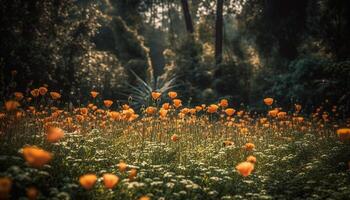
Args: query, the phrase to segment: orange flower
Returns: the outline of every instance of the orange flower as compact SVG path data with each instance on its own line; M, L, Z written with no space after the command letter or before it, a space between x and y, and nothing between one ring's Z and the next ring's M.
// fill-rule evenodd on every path
M29 166L35 167L39 168L46 164L52 159L52 155L51 153L37 147L33 146L23 147L23 155Z
M233 141L225 140L223 143L224 148L225 147L229 146L233 146L234 144L234 142Z
M159 112L160 116L162 117L166 117L168 110L167 110L163 108L161 108Z
M50 92L50 95L53 100L56 100L61 98L61 94L57 92Z
M232 116L235 112L236 111L232 108L227 108L226 110L225 108L225 112L228 116Z
M253 164L250 162L243 162L239 163L236 167L236 169L242 176L246 177L249 176L254 169L254 164Z
M12 111L17 109L20 105L17 101L11 100L7 101L5 103L5 109L8 111Z
M254 156L248 156L246 161L249 162L254 163L252 164L256 163L256 157Z
M134 168L130 170L129 175L129 179L132 180L137 176L137 170Z
M110 113L109 111L109 116L114 120L119 120L120 118L120 113L115 111L111 111Z
M175 142L179 140L179 138L177 134L173 134L171 137L171 140Z
M259 120L261 124L265 124L267 122L267 118L260 118L260 120Z
M15 92L14 95L16 100L19 101L23 99L24 97L23 93L21 92Z
M279 111L278 109L273 109L275 110L270 110L268 113L268 115L272 117L276 117Z
M210 104L212 105L208 106L208 110L206 110L210 113L214 113L217 112L218 106L215 104Z
M37 199L38 195L39 195L39 191L34 187L30 187L26 189L26 194L29 200L33 200Z
M168 96L172 99L176 98L177 97L177 93L172 91L170 92L168 92Z
M80 185L84 188L88 190L92 188L95 184L97 180L97 176L94 174L88 174L80 176L79 181Z
M142 196L138 199L141 200L151 200L151 198L147 196Z
M0 199L8 199L9 197L10 192L12 187L12 180L10 178L6 177L0 177Z
M124 172L127 168L127 164L125 162L121 161L118 165L119 169L120 172Z
M37 90L39 90L40 95L44 96L48 91L49 90L45 87L41 87Z
M123 110L128 110L130 108L129 105L125 104L122 105Z
M90 92L90 93L92 97L92 98L96 98L98 96L99 92L93 91Z
M152 115L156 113L157 109L156 107L150 106L148 107L147 107L145 111L146 111L147 114Z
M197 111L198 112L202 110L204 108L201 106L196 106L195 108Z
M49 142L54 143L58 142L58 141L64 137L64 131L61 129L57 127L51 127L49 128L48 128L46 137Z
M80 114L83 115L87 115L88 113L88 109L86 108L80 108Z
M344 141L346 140L350 140L350 128L341 128L337 130L337 135L339 136L340 140Z
M30 90L32 91L30 92L33 97L37 97L41 94L40 93L39 89L32 89L34 90Z
M106 188L111 189L115 187L118 183L119 181L119 177L113 174L109 173L105 173L103 176L103 179L104 185Z
M181 106L182 106L182 101L179 99L173 99L173 103L176 109L177 108Z
M154 100L157 100L161 95L161 93L159 92L152 92L151 95Z
M278 118L280 119L284 119L286 117L287 113L285 112L279 112L277 115Z
M170 108L170 104L168 103L164 103L162 106L163 109L168 110Z
M274 100L273 98L266 98L263 100L266 105L271 106L273 104Z
M104 100L104 104L107 108L112 107L110 106L114 103L113 102L112 100Z
M297 112L301 112L300 111L302 108L303 107L299 104L295 104L295 109Z
M256 146L252 143L246 143L244 147L246 150L250 151L254 149L255 147Z
M226 99L222 99L219 104L222 108L224 108L228 106L228 100Z

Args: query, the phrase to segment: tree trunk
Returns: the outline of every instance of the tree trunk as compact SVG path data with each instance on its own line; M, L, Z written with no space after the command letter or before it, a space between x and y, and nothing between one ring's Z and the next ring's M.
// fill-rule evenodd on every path
M191 15L189 10L188 1L186 0L181 0L182 7L184 15L186 26L187 32L191 34L195 31L194 30L192 22Z
M223 0L218 0L217 3L216 17L215 36L215 58L216 64L220 64L222 61L222 51L223 33Z

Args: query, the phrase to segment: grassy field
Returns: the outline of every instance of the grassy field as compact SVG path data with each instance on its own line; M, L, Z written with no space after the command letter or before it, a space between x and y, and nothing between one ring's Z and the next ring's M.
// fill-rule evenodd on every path
M189 109L176 97L176 93L164 94L152 93L153 105L135 111L127 105L120 105L116 102L104 100L96 93L92 93L91 104L79 108L59 107L60 95L42 90L32 91L30 99L17 92L12 99L5 102L0 118L0 199L169 199L350 199L350 151L349 138L350 134L349 121L336 120L337 107L329 111L319 108L311 116L303 116L302 105L296 105L294 110L284 111L280 108L275 108L273 99L265 99L267 114L257 115L248 111L231 109L228 102L223 100L211 105L200 105Z

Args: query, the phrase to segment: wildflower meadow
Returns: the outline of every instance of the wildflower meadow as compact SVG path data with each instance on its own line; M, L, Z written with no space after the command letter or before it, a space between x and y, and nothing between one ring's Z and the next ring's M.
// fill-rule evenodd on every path
M328 112L322 106L309 116L304 116L302 105L295 104L293 109L288 111L276 106L273 98L265 98L260 102L266 106L266 113L256 114L240 109L230 107L230 103L225 98L208 105L203 104L188 108L175 91L164 94L155 91L150 94L153 102L150 106L135 110L127 104L119 104L118 101L105 99L96 91L91 92L90 104L72 108L61 106L60 95L43 86L26 94L19 92L14 93L12 100L6 101L0 115L1 135L0 199L138 199L142 200L155 199L347 199L350 195L349 177L350 139L349 121L334 120L338 112L336 106L331 106L332 110Z

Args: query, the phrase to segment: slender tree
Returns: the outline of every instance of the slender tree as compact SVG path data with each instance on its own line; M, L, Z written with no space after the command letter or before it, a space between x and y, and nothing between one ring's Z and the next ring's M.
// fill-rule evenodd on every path
M223 0L219 0L217 1L216 16L215 35L215 58L216 64L220 64L222 61L222 51L223 33Z
M186 26L186 30L187 28L188 33L192 34L194 32L194 28L193 27L191 15L190 13L188 4L188 0L181 0L182 7L185 20Z

